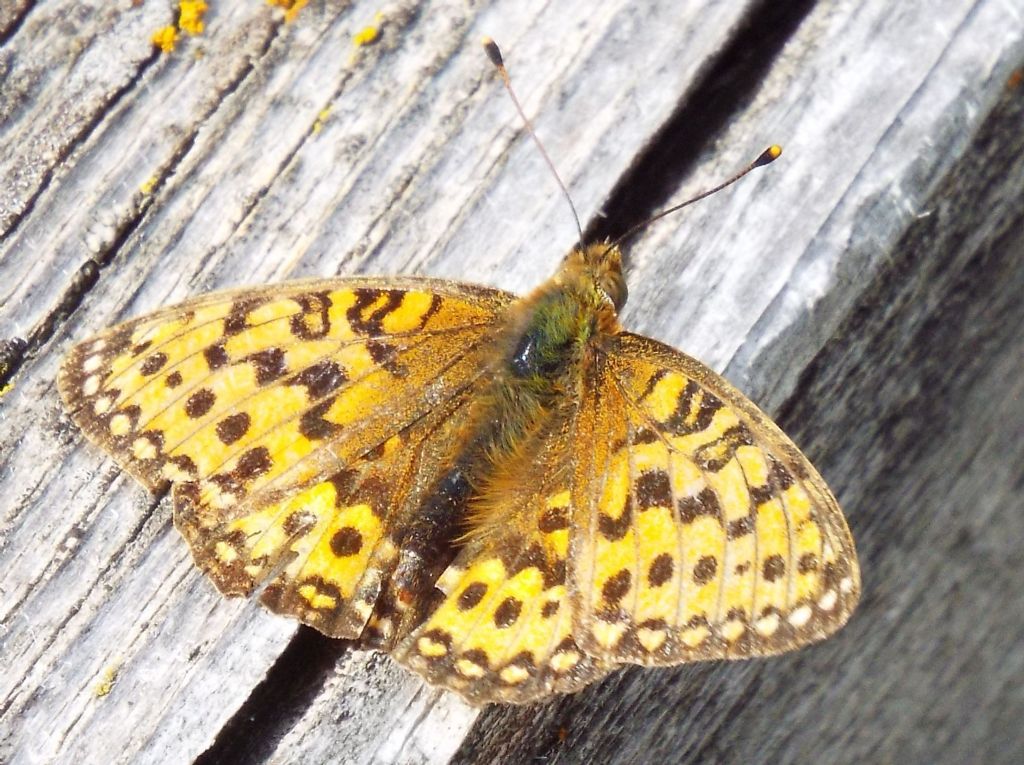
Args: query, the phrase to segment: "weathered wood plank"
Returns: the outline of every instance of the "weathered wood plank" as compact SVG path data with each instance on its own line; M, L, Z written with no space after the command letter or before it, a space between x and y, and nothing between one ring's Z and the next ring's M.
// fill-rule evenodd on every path
M840 493L865 560L866 602L849 628L825 645L776 661L621 674L578 696L525 710L487 710L456 756L459 761L617 759L917 759L956 761L982 750L997 762L1021 742L1008 722L1023 710L1020 660L996 661L1020 641L1020 613L1004 600L1022 563L1008 546L1021 524L994 511L1019 487L1021 413L1020 373L1021 180L1020 96L1005 85L1024 60L1024 21L1002 2L831 3L772 10L766 5L601 4L495 3L473 11L456 2L388 6L382 43L355 54L350 36L382 9L367 2L310 7L288 27L257 3L216 4L200 60L185 52L155 58L145 41L168 9L104 9L83 20L78 57L56 22L85 5L43 1L32 7L0 49L20 94L0 135L2 333L39 339L0 406L0 474L3 478L0 614L5 672L0 682L0 759L184 761L207 751L206 760L446 762L477 716L456 698L427 689L383 657L353 652L244 603L221 600L198 574L169 522L169 511L82 442L61 417L52 383L59 357L72 343L116 319L211 287L310 274L417 271L526 289L547 274L574 236L566 211L480 56L475 40L485 31L501 39L528 109L594 231L616 231L660 199L654 190L594 218L618 182L686 188L720 177L775 139L787 145L784 164L652 230L632 248L628 324L703 357L775 411ZM116 63L95 86L68 90L30 62L38 45L73 83L108 52ZM67 323L56 309L87 257L101 273ZM980 726L962 729L949 721L985 704L993 709ZM650 142L656 168L627 172ZM725 77L725 106L701 78ZM934 709L927 702L947 686L951 701ZM95 695L110 670L117 676L108 696Z
M18 272L4 305L4 326L24 336L46 319L70 281L51 278L92 257L104 270L68 329L79 338L120 317L212 286L315 272L418 269L486 280L488 273L510 272L506 285L523 289L549 271L573 238L571 223L477 48L482 24L458 5L436 4L415 14L410 4L390 9L383 42L349 63L351 34L374 17L372 5L303 15L303 24L275 28L276 39L252 32L253 18L211 20L205 57L158 59L137 76L139 92L81 142L81 155L6 238L4 263ZM100 757L114 750L126 758L185 759L203 751L294 634L295 627L246 604L222 602L191 568L186 551L168 526L166 504L156 506L114 470L101 457L63 430L76 446L55 460L39 464L54 429L21 430L45 389L49 423L61 422L50 382L67 340L45 347L7 397L10 487L19 499L7 518L9 576L5 595L12 624L5 650L19 669L6 677L7 714L24 730L51 730L44 742L19 740L24 755ZM741 15L741 5L672 29L667 5L651 15L611 5L567 47L535 32L584 15L580 9L511 4L490 8L488 23L517 54L515 69L532 87L524 93L528 106L544 114L537 127L560 137L553 146L587 213L675 106L657 88L635 93L607 79L609 64L662 71L667 93L679 93ZM389 695L373 706L364 692L357 716L367 751L378 747L369 732L398 717L416 720ZM569 112L537 105L545 99L605 99L604 110L587 105L585 127ZM561 242L516 255L523 240L558 229ZM682 66L664 67L670 49L689 36L696 38ZM647 34L657 49L636 48L624 63L620 49L631 33ZM115 690L99 704L91 692L110 668L117 671ZM613 140L619 152L597 164L589 160ZM327 105L333 109L319 133L310 130ZM402 675L400 683L415 694L419 683ZM624 131L618 123L622 114L637 114ZM152 177L156 186L148 196L138 188ZM22 130L40 129L28 116ZM131 704L141 696L161 703ZM523 209L513 219L503 207Z

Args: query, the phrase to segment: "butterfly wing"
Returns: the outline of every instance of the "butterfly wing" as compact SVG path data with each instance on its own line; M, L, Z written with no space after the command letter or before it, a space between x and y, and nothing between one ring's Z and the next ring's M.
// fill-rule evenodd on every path
M400 644L394 654L399 661L424 676L428 682L454 690L474 704L492 702L525 703L550 694L572 692L604 675L611 665L585 654L574 640L572 612L568 596L566 577L570 519L570 463L568 429L559 427L523 452L524 460L482 493L486 516L502 522L487 524L468 536L461 552L437 582L443 598L419 627Z
M608 660L653 665L781 653L826 636L845 623L859 596L859 572L851 536L837 503L820 476L787 437L743 395L701 363L649 338L624 333L610 337L596 354L587 382L579 425L573 486L574 530L570 548L570 581L577 639L588 654Z
M449 458L445 445L481 374L486 341L512 295L435 279L323 279L208 295L117 326L73 349L63 364L58 387L69 413L85 433L151 490L172 484L175 522L191 546L196 561L226 595L248 594L262 584L262 600L276 611L293 615L332 636L357 637L367 622L395 550L388 533L414 504L423 479Z

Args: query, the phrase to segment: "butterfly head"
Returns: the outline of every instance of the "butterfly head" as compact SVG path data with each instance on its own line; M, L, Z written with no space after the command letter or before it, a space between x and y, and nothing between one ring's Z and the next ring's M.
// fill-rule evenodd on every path
M628 292L622 269L622 257L620 248L616 245L605 242L588 245L583 249L574 248L565 259L561 271L571 278L579 279L591 286L602 302L609 304L617 312L621 310L627 300Z

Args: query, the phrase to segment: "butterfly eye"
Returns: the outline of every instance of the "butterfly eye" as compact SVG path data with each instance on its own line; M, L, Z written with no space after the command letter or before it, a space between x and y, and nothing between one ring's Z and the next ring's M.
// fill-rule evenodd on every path
M606 271L599 280L599 287L612 303L617 311L621 310L627 300L628 294L628 289L623 275L620 269Z

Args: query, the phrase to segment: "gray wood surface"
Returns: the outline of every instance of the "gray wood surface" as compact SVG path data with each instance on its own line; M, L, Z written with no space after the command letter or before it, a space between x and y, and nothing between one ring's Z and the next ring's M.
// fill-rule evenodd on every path
M757 2L349 2L313 0L291 25L261 2L212 2L207 31L168 56L154 53L148 36L174 16L171 2L0 1L0 375L7 383L0 404L0 762L1019 762L1024 754L1024 500L1024 10L1016 0ZM217 287L312 275L409 272L444 276L524 291L547 276L575 237L567 210L478 47L485 32L501 42L514 80L592 235L606 236L733 171L774 141L785 145L783 159L737 186L647 230L630 248L628 327L675 345L718 368L779 420L830 482L847 514L861 555L865 598L847 628L822 644L778 659L620 672L579 694L524 708L474 709L407 674L388 659L320 636L247 602L223 600L197 571L172 526L168 499L150 496L81 437L61 412L53 378L69 346L122 318ZM351 38L380 12L382 38L358 49Z

